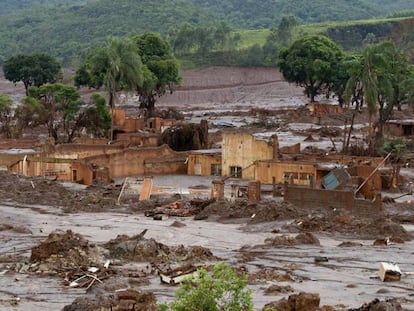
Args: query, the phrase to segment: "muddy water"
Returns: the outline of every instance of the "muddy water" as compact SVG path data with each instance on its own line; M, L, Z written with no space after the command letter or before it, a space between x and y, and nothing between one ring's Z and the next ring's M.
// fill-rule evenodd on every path
M243 263L251 273L263 267L269 267L283 273L288 272L293 276L294 282L282 282L277 284L291 286L297 291L320 292L322 305L343 305L349 307L356 307L375 298L405 297L404 307L408 310L414 310L413 296L414 276L404 274L400 282L384 283L379 280L377 273L380 261L397 263L403 272L414 272L413 254L414 250L414 242L383 247L372 246L372 241L359 241L364 245L360 247L343 248L337 247L344 239L329 236L319 235L322 246L303 246L276 248L254 248L255 255ZM122 211L93 214L62 214L59 208L32 206L1 205L1 223L28 228L32 233L18 233L10 231L2 231L0 237L0 257L6 254L30 256L30 248L38 243L54 230L71 230L84 236L93 243L105 242L121 234L134 235L148 228L146 236L168 245L198 245L210 248L214 254L234 263L242 260L238 251L241 246L263 244L265 238L275 236L267 229L283 224L256 225L248 230L239 225L199 221L195 221L190 218L179 218L186 226L182 228L170 227L176 219L171 218L165 221L154 221L139 214L128 215ZM60 310L65 305L70 304L75 298L85 294L84 289L75 289L64 287L59 277L48 277L7 272L7 264L0 263L0 310ZM253 286L255 307L258 311L268 302L281 299L284 295L272 296L264 296L263 290L276 282L264 282ZM160 302L172 299L175 289L161 284L155 276L149 285L141 288L153 290ZM314 263L315 256L323 256L328 258L328 262ZM18 304L12 302L19 298Z

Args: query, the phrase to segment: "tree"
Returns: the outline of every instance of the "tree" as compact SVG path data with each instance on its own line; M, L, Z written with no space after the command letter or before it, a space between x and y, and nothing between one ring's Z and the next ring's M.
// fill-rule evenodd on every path
M12 57L5 62L3 68L4 74L6 79L15 83L19 82L23 82L26 91L26 95L28 95L28 88L31 86L40 86L44 84L56 82L61 71L61 67L58 61L50 55L37 53L35 54L20 54Z
M99 94L95 93L91 95L89 103L83 110L80 120L81 120L80 125L86 129L87 133L91 134L95 137L108 137L108 134L111 127L111 115L109 111L104 97Z
M76 87L87 86L99 89L100 87L104 86L108 94L108 104L111 109L115 108L116 98L117 93L121 91L131 91L136 89L142 87L144 79L144 71L138 49L132 40L125 38L111 37L105 47L97 48L90 53L85 64L81 65L76 72L74 79ZM111 128L110 139L113 140L113 131Z
M24 98L21 105L17 108L16 113L17 121L21 130L25 128L34 128L38 126L44 125L48 128L49 137L53 138L55 143L71 143L79 134L84 129L89 133L99 137L105 137L110 126L110 114L103 97L98 94L93 94L89 103L85 103L81 100L79 92L74 87L61 84L47 84L42 86L29 88L29 97Z
M86 86L98 89L104 86L108 94L109 108L115 108L116 94L121 91L130 91L134 90L143 83L143 69L141 60L136 46L133 41L127 38L111 37L104 47L100 47L95 49L90 52L85 63L80 66L77 70L74 77L75 87Z
M408 103L412 98L412 94L408 91L414 87L413 70L409 64L404 54L399 51L392 42L387 41L376 45L370 45L365 48L362 54L354 64L346 87L347 99L351 98L350 94L354 94L356 89L359 88L367 105L369 115L370 129L368 140L369 148L373 154L380 145L383 138L383 131L385 124L390 118L395 107L400 108L403 103ZM378 118L371 127L372 117L378 113ZM372 134L376 133L375 140Z
M175 87L181 83L182 78L179 73L180 69L178 61L173 55L170 46L158 33L148 32L139 36L135 36L133 39L137 47L143 63L143 72L144 80L142 84L135 87L140 98L140 108L145 109L149 116L153 115L156 99L168 92L172 93Z
M285 48L280 51L278 59L278 65L285 79L289 82L293 82L300 86L304 87L306 96L313 102L316 96L329 89L335 69L335 65L341 61L344 56L344 52L331 40L324 36L305 36L292 44L289 48Z
M202 310L217 311L221 310L226 311L248 311L253 310L253 305L250 290L246 288L246 276L240 276L230 267L226 264L220 263L215 265L211 274L204 270L199 270L199 277L185 281L176 292L176 300L170 304L161 306L161 310L182 311L198 311Z
M4 94L0 94L0 131L5 138L11 138L12 136L12 129L11 125L12 119L12 101L8 95Z

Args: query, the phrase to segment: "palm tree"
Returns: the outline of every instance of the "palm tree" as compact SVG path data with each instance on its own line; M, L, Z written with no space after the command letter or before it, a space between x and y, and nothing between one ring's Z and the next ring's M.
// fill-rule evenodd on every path
M370 45L365 48L359 60L355 61L349 73L350 77L348 81L345 94L348 101L350 100L350 94L355 94L358 87L362 92L363 100L367 106L369 117L369 122L368 143L370 152L374 152L374 148L378 139L382 137L383 126L389 117L393 107L393 100L394 90L393 83L394 72L392 67L395 55L396 48L393 43L385 42L378 45ZM374 127L372 124L372 117L379 111L379 118ZM378 137L374 143L373 134L376 128L378 131Z
M131 91L136 89L136 87L142 85L143 81L142 64L137 47L132 40L126 38L113 37L109 41L105 49L107 60L107 71L105 77L104 83L109 96L109 104L110 108L115 108L115 101L117 92L124 90Z
M132 40L125 38L112 37L109 41L104 50L107 65L106 72L104 79L104 84L109 96L109 106L111 110L111 116L112 118L110 134L110 139L113 140L113 114L115 106L117 93L122 90L128 91L132 91L143 84L143 78L142 63L136 46Z

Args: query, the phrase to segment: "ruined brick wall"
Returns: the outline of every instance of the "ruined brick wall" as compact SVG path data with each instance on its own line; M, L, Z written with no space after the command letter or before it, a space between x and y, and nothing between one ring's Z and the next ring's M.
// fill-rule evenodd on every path
M365 215L373 213L378 213L382 211L382 203L380 197L373 200L355 199L353 191L327 190L290 186L285 188L284 200L293 204L301 208L311 209L318 208L324 208L329 210L338 209L343 209L358 215Z
M58 161L55 159L48 159L28 158L25 160L21 160L16 163L10 167L10 171L17 174L34 177L35 176L42 176L54 178L61 181L72 181L72 166L71 161Z
M155 134L151 134L147 133L143 134L135 133L121 133L117 134L117 140L126 142L129 146L142 146L142 147L146 146L150 146L154 147L158 146L159 142L159 135Z
M161 165L157 172L160 174L170 174L175 171L176 165L173 161L168 165L168 159L181 159L182 163L184 163L189 153L183 152L176 152L171 150L168 146L165 145L158 147L132 148L121 151L117 153L95 156L84 159L85 163L94 164L101 167L108 167L109 171L110 177L113 178L137 175L145 175L145 161L159 159L161 164L165 160L165 165Z
M306 106L309 111L311 112L313 116L321 116L329 114L338 114L343 112L343 108L338 105L329 104L315 103L311 103Z
M399 137L404 136L404 133L402 125L397 123L387 123L384 128L384 132L389 135Z
M125 146L120 144L121 145L112 145L104 144L100 145L94 144L90 145L78 144L63 144L55 147L55 150L52 152L39 155L40 156L51 158L66 159L80 159L97 155L117 153L125 148Z
M275 177L276 183L285 183L285 176L289 175L292 173L296 174L293 179L293 184L304 185L310 185L310 180L309 176L312 175L316 177L316 168L314 164L308 163L302 163L275 161L258 161L256 164L256 172L255 179L265 184L273 184L273 177Z
M248 198L249 202L256 202L260 201L261 197L261 186L260 181L250 181L248 185Z
M144 171L145 175L163 175L168 174L185 175L187 172L187 166L184 158L177 158L173 159L170 159L167 161L163 159L159 160L144 160Z
M212 175L212 165L216 165L221 166L222 159L221 154L211 154L193 153L188 156L187 175L193 175L208 176Z
M92 184L94 176L92 168L88 165L78 162L74 162L72 165L72 181L88 185Z

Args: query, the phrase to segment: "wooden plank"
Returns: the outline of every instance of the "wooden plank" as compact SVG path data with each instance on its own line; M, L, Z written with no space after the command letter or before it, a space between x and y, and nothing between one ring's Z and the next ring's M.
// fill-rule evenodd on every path
M149 199L151 194L153 183L153 179L151 178L146 177L144 179L140 194L139 199L140 201L147 200Z

